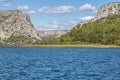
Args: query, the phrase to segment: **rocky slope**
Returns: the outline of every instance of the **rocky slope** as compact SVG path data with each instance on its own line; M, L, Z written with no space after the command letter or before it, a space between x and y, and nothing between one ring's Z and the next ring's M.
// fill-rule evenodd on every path
M26 14L22 14L22 12L18 10L1 10L0 13L0 38L3 43L5 39L6 40L10 38L12 35L12 37L15 36L21 36L28 37L25 39L29 38L34 41L35 40L39 39L39 40L41 39L39 35L38 36L38 31L36 31L30 20L30 17Z
M108 17L108 16L116 14L116 15L120 15L120 2L111 2L113 3L106 4L99 8L96 13L93 19L89 20L80 21L79 25L80 23L80 26L82 26L87 23L97 21L95 20L100 20L102 18Z
M102 6L97 12L95 18L96 20L100 19L104 17L107 17L109 15L116 14L120 14L120 2L113 2Z

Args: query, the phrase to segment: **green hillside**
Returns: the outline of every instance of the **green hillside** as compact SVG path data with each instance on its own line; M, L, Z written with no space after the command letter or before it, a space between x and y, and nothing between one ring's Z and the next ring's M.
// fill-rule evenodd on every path
M81 28L79 24L74 27L71 31L64 35L59 38L55 39L51 39L46 41L38 41L33 44L86 44L91 43L106 44L111 44L120 45L120 15L113 15L109 16L107 18L103 18L99 20L92 22L88 22L90 23L84 24Z
M72 40L72 42L80 41L83 42L95 43L108 44L115 44L120 45L120 15L113 15L109 16L107 18L103 18L94 22L89 23L85 24L81 27L78 25L73 28L69 33L61 37L61 38L65 38L70 37Z

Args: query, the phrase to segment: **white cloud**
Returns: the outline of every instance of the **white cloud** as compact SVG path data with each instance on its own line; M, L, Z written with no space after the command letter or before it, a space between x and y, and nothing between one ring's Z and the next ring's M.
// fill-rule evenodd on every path
M7 7L11 7L11 4L5 4L2 6Z
M83 17L80 17L82 18L74 19L65 21L61 21L57 22L59 21L54 21L46 24L44 25L37 26L35 27L39 30L69 30L73 28L73 27L79 23L80 23L80 21L90 20L91 19L95 17L92 16L87 16Z
M63 13L68 12L72 12L76 9L72 6L61 6L59 7L55 7L54 10L55 13Z
M80 20L90 20L94 18L93 16L87 16L80 18Z
M39 30L69 30L73 27L80 22L79 19L72 19L74 20L63 21L57 22L59 21L54 21L50 23L49 23L46 25L42 25L36 28Z
M61 6L52 8L48 7L43 7L39 9L38 8L38 12L46 14L52 14L63 13L76 12L89 11L91 10L92 11L96 10L96 8L90 4L85 4L83 5L79 8L78 8L71 6Z
M38 12L39 12L47 14L51 13L51 9L48 7L43 7L39 9L38 8Z
M29 8L29 6L25 5L21 6L20 6L16 9L21 10L28 10Z
M47 7L43 7L38 10L38 12L45 13L46 14L59 13L61 13L72 12L76 9L72 6L58 6L60 7L51 8Z
M15 0L0 0L0 2L13 2Z
M50 23L49 23L46 25L44 25L44 31L45 29L48 30L46 29L51 30L55 30L59 28L59 22L54 21Z
M32 10L31 10L26 13L30 14L36 14L36 11Z
M96 10L96 8L90 4L85 4L83 5L79 8L81 12L82 11L93 10Z

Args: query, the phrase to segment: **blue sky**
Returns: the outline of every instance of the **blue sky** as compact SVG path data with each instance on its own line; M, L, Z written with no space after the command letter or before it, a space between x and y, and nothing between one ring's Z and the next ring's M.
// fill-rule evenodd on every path
M36 29L41 30L66 30L70 29L76 25L76 24L80 22L80 20L85 20L90 19L94 17L95 13L99 8L100 7L105 4L112 2L120 2L120 0L0 0L0 10L21 10L23 13L28 14L30 15L31 19L31 20L33 24L36 28Z

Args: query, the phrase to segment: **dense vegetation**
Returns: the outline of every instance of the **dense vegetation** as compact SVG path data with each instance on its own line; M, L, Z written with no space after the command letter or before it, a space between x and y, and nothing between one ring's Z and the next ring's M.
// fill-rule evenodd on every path
M50 39L46 41L37 41L33 44L41 44L39 45L44 44L83 44L92 43L107 44L111 44L120 45L120 15L113 15L109 16L107 18L103 18L94 22L90 22L86 24L84 24L81 28L79 24L74 27L71 31L64 35L59 38L55 39Z
M31 44L32 43L32 39L31 39L28 37L26 37L21 35L19 36L13 36L9 37L6 41L5 39L4 42L10 45L20 45Z

